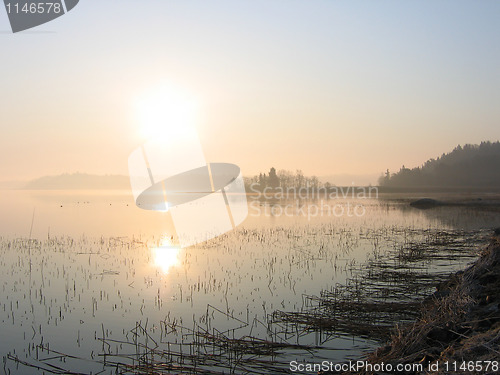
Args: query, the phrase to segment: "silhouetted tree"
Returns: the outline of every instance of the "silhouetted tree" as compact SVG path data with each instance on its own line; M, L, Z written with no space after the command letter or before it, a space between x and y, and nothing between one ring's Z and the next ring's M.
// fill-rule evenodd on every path
M296 172L295 181L295 187L299 188L303 187L305 181L304 180L304 176L302 171L301 170L297 170Z
M265 174L260 173L259 175L258 182L261 188L263 188L267 186L267 179Z
M289 187L293 187L294 179L293 173L289 171L285 170L280 170L278 173L278 177L280 182L280 186L285 189Z
M278 177L276 173L276 171L274 167L272 167L269 172L268 181L268 186L272 188L276 188L280 186L280 182Z

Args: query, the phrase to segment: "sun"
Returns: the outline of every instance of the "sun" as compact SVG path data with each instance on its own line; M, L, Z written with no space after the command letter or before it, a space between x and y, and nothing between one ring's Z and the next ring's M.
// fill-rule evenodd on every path
M193 97L179 89L164 86L139 97L136 102L136 111L140 127L140 133L141 137L146 139L157 138L170 137L188 132L193 132L196 119L198 113L197 104Z

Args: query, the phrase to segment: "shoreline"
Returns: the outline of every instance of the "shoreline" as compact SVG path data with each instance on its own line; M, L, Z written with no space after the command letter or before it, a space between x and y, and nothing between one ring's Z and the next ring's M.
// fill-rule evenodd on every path
M401 327L397 325L393 329L390 341L385 345L359 359L374 365L378 364L391 365L394 371L325 372L322 374L364 374L368 375L399 374L441 374L454 373L456 365L456 373L481 374L497 373L499 370L485 369L487 361L500 361L500 228L497 228L488 245L482 249L478 259L464 270L453 273L436 287L436 291L422 301L418 317L414 323L407 324ZM413 365L422 364L422 370L396 371L396 365ZM461 365L470 366L459 369Z

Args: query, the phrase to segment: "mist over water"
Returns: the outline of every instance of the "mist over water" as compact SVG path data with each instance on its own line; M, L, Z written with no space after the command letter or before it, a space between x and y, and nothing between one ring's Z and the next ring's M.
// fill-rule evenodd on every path
M137 209L126 192L22 191L3 191L0 200L3 226L0 235L0 278L2 298L0 304L1 336L10 338L0 342L0 354L45 367L52 363L74 371L112 373L112 369L104 364L102 354L128 353L130 349L123 342L130 341L139 326L148 334L147 339L174 346L193 343L193 331L218 332L233 338L248 337L316 347L312 352L318 357L340 362L353 357L378 344L376 340L335 332L308 331L292 333L271 319L275 311L302 311L306 296L318 295L358 275L369 262L405 248L410 244L422 243L439 234L448 233L463 241L473 235L470 246L484 242L491 227L500 225L500 219L495 212L469 210L464 208L446 207L425 211L411 209L406 202L381 199L336 199L326 201L330 205L346 204L363 205L364 215L316 216L273 215L271 206L288 204L260 202L260 216L252 215L234 231L202 244L182 249L175 246L174 230L168 213L150 212ZM461 268L471 257L412 260L415 269L443 273ZM286 361L311 359L311 352L291 346L280 360ZM7 359L5 366L13 374L34 373L24 366ZM85 361L68 358L60 353L90 360Z

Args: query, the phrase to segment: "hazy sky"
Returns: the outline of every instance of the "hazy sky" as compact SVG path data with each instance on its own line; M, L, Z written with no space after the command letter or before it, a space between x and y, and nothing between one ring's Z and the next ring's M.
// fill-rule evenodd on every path
M134 107L137 97L161 84L168 84L190 92L200 105L197 127L207 160L237 163L247 176L274 166L278 169L302 169L306 175L368 174L418 165L460 144L500 139L500 1L440 1L230 0L226 1L190 0L81 0L79 5L65 16L27 32L11 34L5 9L0 9L0 109L0 180L23 179L66 172L111 173L126 174L128 154L143 142Z

